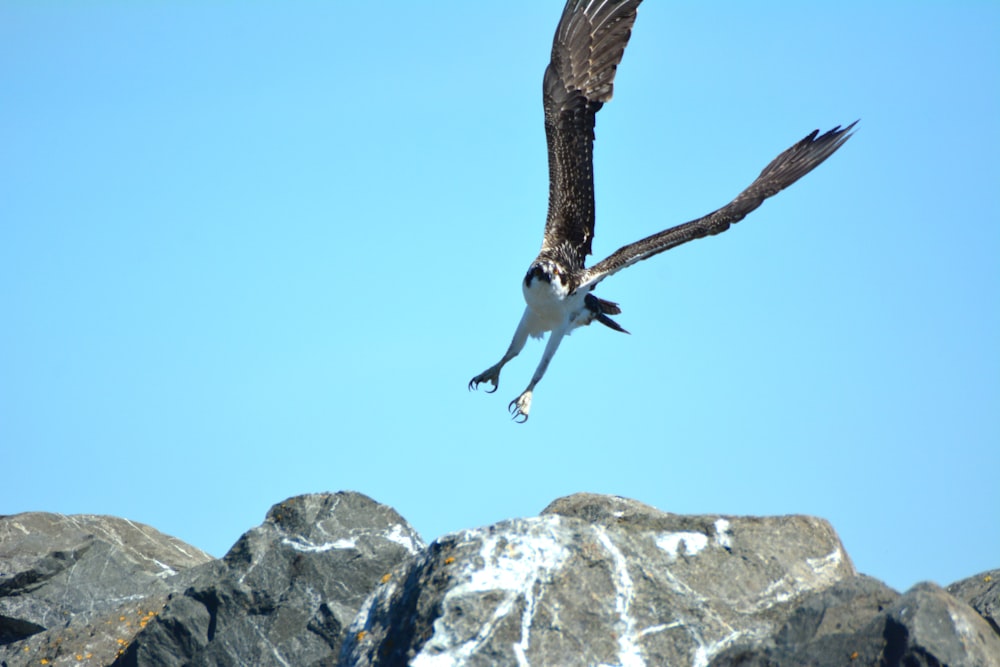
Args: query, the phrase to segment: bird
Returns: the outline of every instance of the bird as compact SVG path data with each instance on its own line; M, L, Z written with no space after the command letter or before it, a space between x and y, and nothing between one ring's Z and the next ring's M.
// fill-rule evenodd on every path
M539 338L550 333L541 358L526 389L507 406L515 422L523 423L529 418L534 389L544 375L563 338L577 328L597 322L617 332L630 333L609 316L622 313L618 304L598 297L592 293L601 281L636 263L696 239L721 233L826 160L852 136L857 120L845 127L837 126L822 134L815 130L770 161L753 182L726 205L698 219L675 226L622 247L592 266L586 266L586 257L591 255L595 224L593 149L596 113L612 98L614 79L633 29L641 0L567 0L556 29L550 59L543 76L543 103L549 174L548 208L541 249L521 282L526 307L502 359L469 381L470 391L488 383L487 393L497 391L501 369L522 351L529 336Z

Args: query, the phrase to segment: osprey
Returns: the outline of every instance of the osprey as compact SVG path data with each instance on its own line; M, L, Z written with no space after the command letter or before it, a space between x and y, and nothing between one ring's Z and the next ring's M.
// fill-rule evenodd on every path
M550 61L543 76L543 101L550 181L548 211L541 250L524 277L522 287L526 307L509 346L500 361L469 381L470 390L489 382L497 390L501 368L521 351L529 335L535 337L551 332L540 361L525 391L508 405L515 421L526 422L530 412L533 390L543 376L563 337L573 330L596 321L618 332L629 333L608 316L621 313L617 304L597 297L591 292L604 279L633 264L697 238L719 234L826 160L849 138L855 123L823 133L814 131L774 159L746 189L725 206L701 218L667 229L621 248L591 267L584 266L594 234L593 140L596 114L612 96L614 76L628 42L640 0L568 0L556 29Z

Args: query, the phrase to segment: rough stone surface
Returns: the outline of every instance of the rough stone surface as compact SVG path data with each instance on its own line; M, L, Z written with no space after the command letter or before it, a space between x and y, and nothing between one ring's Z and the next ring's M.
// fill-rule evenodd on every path
M835 585L830 589L807 597L785 627L771 638L755 644L742 644L726 650L711 662L712 667L764 667L790 665L829 667L845 665L902 665L912 667L948 665L952 667L995 667L1000 665L1000 639L986 621L970 607L933 584L919 584L901 597L873 579L860 579Z
M40 664L43 659L50 665L78 664L85 659L108 665L118 652L162 606L179 577L179 573L212 559L208 554L148 526L115 517L84 515L68 516L44 513L26 513L0 517L0 665Z
M351 623L365 599L385 575L398 563L412 559L425 545L417 533L394 510L358 493L302 495L272 507L262 525L247 532L221 561L201 571L195 581L180 595L174 595L160 614L135 639L115 665L334 665L340 650L344 628Z
M934 666L1000 667L997 570L941 587L923 583L901 595L875 579L857 574L830 524L812 517L680 516L620 497L579 494L556 500L539 515L446 535L428 546L394 510L357 493L302 495L274 506L260 526L245 533L224 558L216 560L150 528L115 518L27 514L0 518L0 667L73 664L129 666L287 665L306 666L582 665L735 667Z
M926 666L947 665L954 667L972 667L977 666L1000 667L1000 639L989 624L970 607L934 584L924 583L914 587L903 596L887 611L884 623L877 619L875 628L881 628L886 644L883 654L889 662L896 660L907 666Z
M968 604L990 623L996 633L1000 634L1000 569L994 569L956 582L947 587L948 592Z
M464 531L440 539L408 568L380 587L349 633L342 664L485 665L549 664L570 665L708 665L711 658L734 643L766 639L795 612L794 600L857 576L835 533L824 520L799 516L769 518L671 515L628 499L582 494L555 501L540 517L507 521L487 528Z

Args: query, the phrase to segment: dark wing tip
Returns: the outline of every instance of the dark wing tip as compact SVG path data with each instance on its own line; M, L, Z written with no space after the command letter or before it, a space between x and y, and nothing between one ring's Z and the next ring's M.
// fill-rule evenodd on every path
M790 185L823 162L835 152L854 134L853 129L860 120L856 120L845 127L837 126L821 135L815 130L778 156L761 171L756 183L764 186L761 193L765 198Z
M807 139L816 146L829 147L830 154L836 150L854 134L853 129L861 119L858 119L844 127L838 125L825 133L817 137L819 130L814 130L804 141Z
M590 103L604 103L611 99L616 71L630 38L640 0L604 0L597 2L582 0L568 0L555 32L550 63L544 78L545 95L557 103L580 95Z

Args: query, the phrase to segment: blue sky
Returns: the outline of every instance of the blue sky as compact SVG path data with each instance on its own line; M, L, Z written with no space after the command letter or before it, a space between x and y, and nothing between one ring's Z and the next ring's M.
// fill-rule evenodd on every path
M466 383L502 355L523 308L519 282L540 244L548 188L539 90L561 1L405 3L269 2L3 2L0 18L0 514L32 510L119 515L148 523L219 556L275 502L306 492L354 488L396 508L429 540L449 531L537 513L555 497L579 491L621 494L676 513L815 514L832 521L858 568L901 589L926 578L943 584L999 565L1000 443L1000 3L699 3L650 0L643 5L610 102L597 120L595 261L637 238L709 212L740 192L773 157L809 132L861 119L856 135L830 160L728 232L671 251L602 282L597 294L621 303L626 336L595 326L566 338L535 395L529 424L511 424L505 407L527 384L544 346L534 340L504 371L497 394L468 393Z

